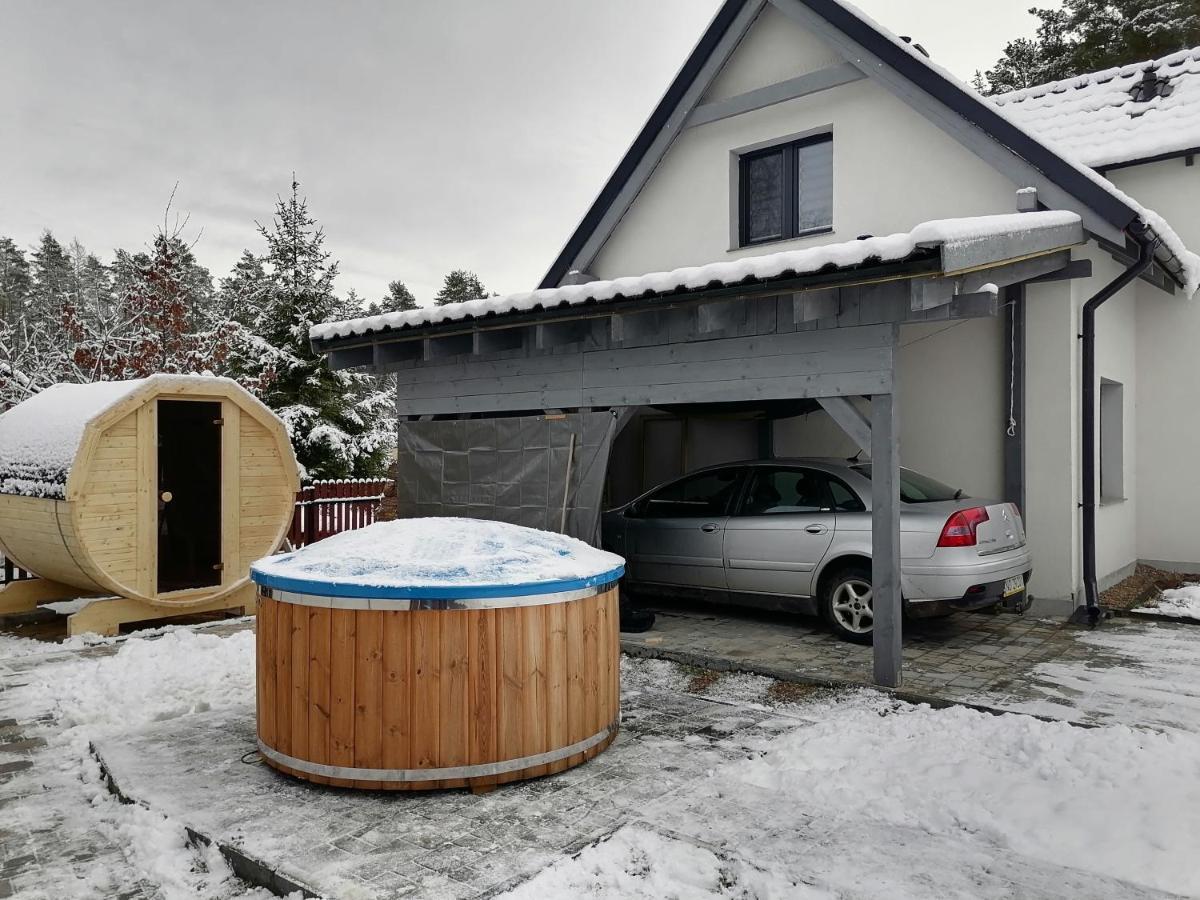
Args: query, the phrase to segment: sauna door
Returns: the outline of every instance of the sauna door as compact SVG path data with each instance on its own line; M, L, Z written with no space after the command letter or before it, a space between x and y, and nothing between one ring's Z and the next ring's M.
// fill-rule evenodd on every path
M158 593L219 585L221 579L221 403L215 402L158 400Z

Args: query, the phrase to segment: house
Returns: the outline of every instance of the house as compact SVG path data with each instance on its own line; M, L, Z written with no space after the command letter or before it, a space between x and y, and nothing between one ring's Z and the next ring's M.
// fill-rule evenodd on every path
M617 442L611 464L619 492L636 490L646 459L666 471L755 454L848 456L865 449L884 453L895 428L903 464L975 493L1021 504L1036 562L1031 590L1046 612L1067 612L1144 560L1172 568L1200 570L1200 544L1189 527L1200 492L1189 465L1200 440L1200 419L1192 411L1200 381L1188 351L1200 341L1200 312L1190 300L1200 278L1200 226L1190 213L1199 194L1200 60L1194 51L993 99L983 99L931 61L919 45L886 31L841 0L727 0L535 292L315 327L312 342L338 366L369 365L399 373L401 414L473 416L552 408L643 407ZM888 532L885 512L876 518L876 555Z

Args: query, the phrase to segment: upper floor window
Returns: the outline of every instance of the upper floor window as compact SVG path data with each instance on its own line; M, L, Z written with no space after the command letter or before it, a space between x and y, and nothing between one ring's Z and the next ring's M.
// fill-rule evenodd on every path
M823 134L747 153L740 157L740 244L744 246L831 230L833 209L832 134Z

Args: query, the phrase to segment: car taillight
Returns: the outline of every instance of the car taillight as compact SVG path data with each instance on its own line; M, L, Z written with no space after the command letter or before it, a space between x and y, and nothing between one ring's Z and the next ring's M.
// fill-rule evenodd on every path
M977 541L977 529L980 524L989 521L989 515L984 507L975 507L957 511L948 518L937 541L937 547L952 547L975 546Z

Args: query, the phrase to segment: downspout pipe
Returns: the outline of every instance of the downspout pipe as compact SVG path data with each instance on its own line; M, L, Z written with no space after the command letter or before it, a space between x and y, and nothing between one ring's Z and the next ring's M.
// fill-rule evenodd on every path
M1095 358L1096 314L1097 309L1141 275L1153 264L1157 242L1146 223L1138 218L1127 229L1127 233L1138 246L1138 258L1111 282L1103 287L1085 303L1082 309L1082 375L1081 396L1082 418L1082 555L1083 577L1086 605L1077 607L1073 620L1095 625L1100 616L1098 582L1096 568L1096 479L1097 455L1096 362Z

